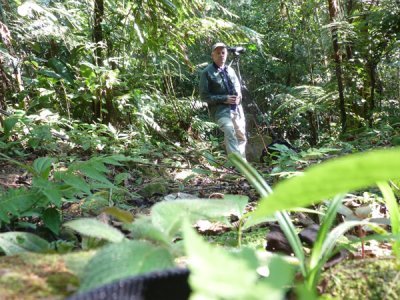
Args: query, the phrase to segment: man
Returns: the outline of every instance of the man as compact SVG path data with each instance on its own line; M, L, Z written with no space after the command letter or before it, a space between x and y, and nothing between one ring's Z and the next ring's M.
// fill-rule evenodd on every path
M213 62L204 69L201 74L199 87L201 99L207 103L212 116L217 123L224 134L225 145L227 153L236 152L246 159L245 152L246 143L245 120L243 109L241 104L242 96L240 82L234 70L229 66L225 65L228 53L227 46L223 43L215 43L211 49L211 55Z

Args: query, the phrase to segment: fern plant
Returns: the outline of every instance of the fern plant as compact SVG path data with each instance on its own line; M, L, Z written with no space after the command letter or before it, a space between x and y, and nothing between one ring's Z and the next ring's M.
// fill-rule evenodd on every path
M45 226L57 235L59 232L62 217L60 212L62 203L68 201L77 201L81 199L90 199L96 191L118 189L108 178L109 170L106 165L121 165L121 162L131 160L124 156L113 156L95 157L87 161L78 161L71 164L67 170L60 171L54 167L56 162L53 158L44 157L36 159L31 165L23 164L5 155L0 153L0 158L6 160L15 164L29 172L32 177L32 185L28 188L20 188L10 190L0 195L0 222L8 224L16 221L21 217L28 217L39 216L44 222Z

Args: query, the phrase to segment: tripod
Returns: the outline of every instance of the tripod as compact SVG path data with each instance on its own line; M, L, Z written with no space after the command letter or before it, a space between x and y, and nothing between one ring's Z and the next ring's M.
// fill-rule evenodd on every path
M246 103L247 101L247 106L250 106L255 107L256 111L260 116L264 116L264 114L261 110L258 105L253 99L254 98L250 97L250 92L242 78L242 76L240 70L240 54L245 52L243 51L234 51L233 53L232 51L233 57L232 61L228 64L234 68L239 80L240 86L242 92L243 102ZM266 126L273 140L278 139L278 134L274 131L272 127L267 120L264 120ZM257 123L255 119L254 121L256 130L258 135L262 136L262 133L260 131L259 125ZM263 142L265 147L267 146L266 145L264 141Z

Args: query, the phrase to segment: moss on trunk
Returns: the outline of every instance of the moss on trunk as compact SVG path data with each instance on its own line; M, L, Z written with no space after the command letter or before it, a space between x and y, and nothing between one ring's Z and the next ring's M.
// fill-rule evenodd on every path
M85 265L95 252L78 252L78 253L62 255L54 254L45 254L23 253L19 255L0 257L0 294L2 299L23 299L27 300L32 299L63 299L67 296L75 292L79 286L79 279Z
M400 294L400 286L398 283L400 279L400 271L394 259L364 259L362 260L350 260L336 266L325 272L320 286L323 292L332 296L338 299L354 300L363 299L376 300L387 299L398 299Z

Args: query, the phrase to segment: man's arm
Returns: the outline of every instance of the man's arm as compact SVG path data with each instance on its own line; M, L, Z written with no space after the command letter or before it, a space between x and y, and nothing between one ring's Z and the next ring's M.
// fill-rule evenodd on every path
M239 99L240 101L242 98L241 85L239 80L234 69L230 68L229 73L231 78ZM238 104L241 102L239 101L240 102L236 104Z

